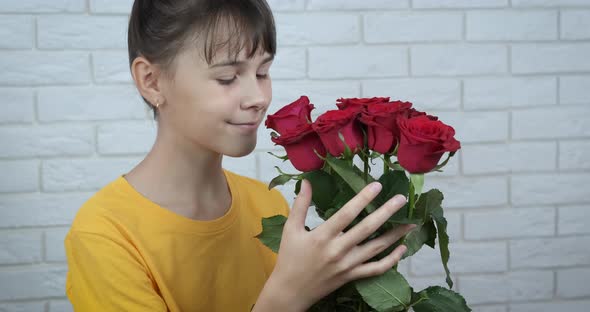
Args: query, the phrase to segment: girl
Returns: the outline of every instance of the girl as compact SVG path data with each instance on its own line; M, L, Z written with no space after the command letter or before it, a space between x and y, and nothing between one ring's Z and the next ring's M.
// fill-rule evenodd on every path
M406 249L401 245L387 257L377 262L365 262L400 239L411 227L401 227L366 244L358 245L406 202L404 196L397 196L346 233L341 232L381 190L378 183L369 185L329 220L312 231L305 231L304 223L311 196L311 187L305 180L289 214L278 257L253 237L261 231L260 218L281 214L288 216L290 208L277 190L269 191L264 183L223 170L222 155L237 157L251 153L255 149L257 129L271 101L271 84L269 69L276 51L275 27L272 14L265 0L136 0L130 16L128 38L130 68L136 87L146 102L153 110L158 123L157 137L152 149L140 164L99 191L81 207L65 240L69 269L66 285L68 296L76 311L256 311L304 311L321 298L349 281L382 273L397 263Z

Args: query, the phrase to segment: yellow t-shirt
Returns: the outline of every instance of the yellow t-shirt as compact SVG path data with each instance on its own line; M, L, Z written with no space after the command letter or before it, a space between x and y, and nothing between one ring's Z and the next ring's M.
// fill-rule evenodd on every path
M198 221L181 216L161 207L139 194L124 178L120 177L99 191L81 207L65 240L65 245L69 269L66 284L66 292L76 311L221 311L225 312L250 311L276 262L276 255L254 237L261 231L261 218L281 214L287 216L290 208L281 193L276 190L269 191L266 185L259 181L224 170L232 196L232 204L227 213L218 219L207 221Z

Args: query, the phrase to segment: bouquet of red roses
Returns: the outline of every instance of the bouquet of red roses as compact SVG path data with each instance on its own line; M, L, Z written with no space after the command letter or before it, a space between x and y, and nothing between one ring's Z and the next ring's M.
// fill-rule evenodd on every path
M301 180L306 179L312 184L312 203L321 219L327 220L368 184L378 180L383 187L381 192L345 230L350 229L396 194L404 194L409 202L395 214L364 242L366 242L402 224L416 224L415 228L396 244L376 256L373 260L380 260L401 243L408 248L403 258L414 255L424 245L434 248L437 235L442 264L446 272L446 281L450 289L453 285L447 264L449 259L449 238L446 232L447 223L442 208L443 195L439 190L433 189L423 193L424 174L440 170L460 147L460 142L454 138L455 131L436 117L412 108L412 102L390 101L390 97L358 98L340 98L336 104L338 109L327 111L312 122L311 113L314 107L305 95L268 117L265 124L274 131L271 140L286 150L286 156L273 155L284 160L289 160L300 173L292 174L284 173L277 167L280 174L270 182L269 189L296 179L295 193L299 192ZM414 292L404 277L394 267L382 275L353 282L341 287L315 304L309 311L408 311L411 307L415 312L436 311L471 311L462 296L452 290L437 286ZM281 215L262 219L263 230L257 237L274 252L278 252L282 230L286 218ZM383 174L376 180L370 173L371 165L378 159L383 162ZM354 162L355 157L359 157L362 163L361 169ZM446 153L446 160L438 164Z

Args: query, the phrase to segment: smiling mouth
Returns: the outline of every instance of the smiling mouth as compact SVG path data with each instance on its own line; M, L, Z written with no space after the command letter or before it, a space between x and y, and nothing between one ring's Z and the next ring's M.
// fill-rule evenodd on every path
M227 123L232 125L243 126L254 126L259 124L259 122L258 121L250 122L236 123L228 121Z
M228 124L237 129L248 133L254 132L258 127L258 123L257 122L251 123L232 123L228 122Z

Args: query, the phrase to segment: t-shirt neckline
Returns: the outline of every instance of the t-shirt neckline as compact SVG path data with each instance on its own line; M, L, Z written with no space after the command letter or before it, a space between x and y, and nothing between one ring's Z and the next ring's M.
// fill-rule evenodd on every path
M193 219L183 216L163 207L152 201L136 190L127 180L122 174L114 183L115 188L132 197L134 201L138 202L139 213L144 213L149 215L145 217L152 217L163 223L162 226L170 225L171 229L178 232L183 232L207 234L214 234L226 231L233 225L239 213L240 194L234 178L231 173L224 169L222 169L227 182L231 197L231 202L230 207L223 216L212 220L199 220Z

